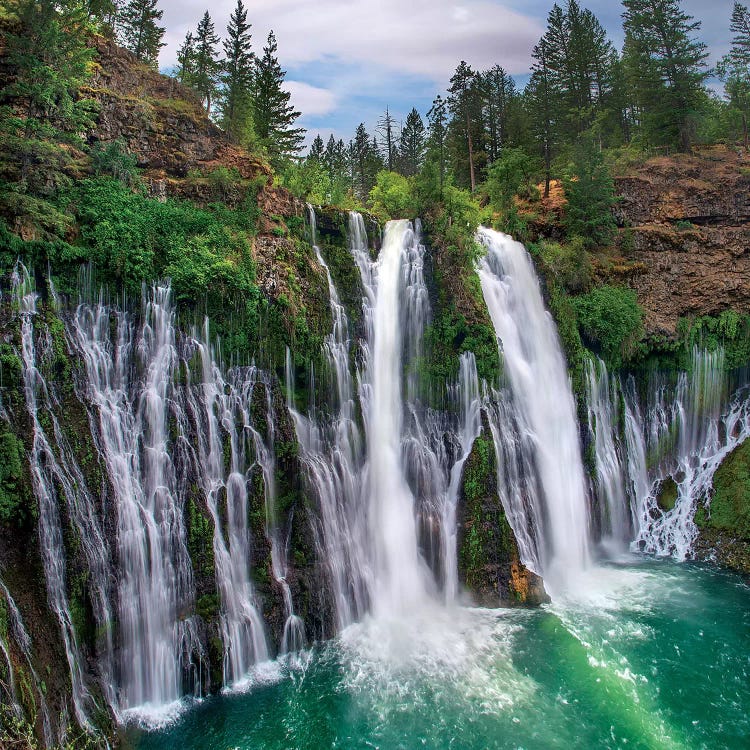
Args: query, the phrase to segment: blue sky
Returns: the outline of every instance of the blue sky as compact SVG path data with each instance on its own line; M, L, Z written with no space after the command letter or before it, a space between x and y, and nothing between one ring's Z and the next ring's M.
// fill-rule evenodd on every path
M253 48L259 54L271 28L278 39L278 53L295 105L303 114L301 122L308 130L308 143L318 131L326 139L331 133L348 141L361 121L373 132L377 118L388 108L400 120L415 106L424 116L437 92L443 93L453 70L462 58L478 70L499 64L524 83L529 68L531 50L543 32L552 0L311 0L244 0L253 29ZM177 49L188 30L194 29L207 6L207 0L160 0L167 32L160 62L162 69L174 66ZM715 59L728 49L732 0L683 0L682 7L703 24L700 34ZM621 4L615 0L581 0L581 5L595 12L618 48L622 46ZM222 36L236 0L215 0L208 8L219 32Z

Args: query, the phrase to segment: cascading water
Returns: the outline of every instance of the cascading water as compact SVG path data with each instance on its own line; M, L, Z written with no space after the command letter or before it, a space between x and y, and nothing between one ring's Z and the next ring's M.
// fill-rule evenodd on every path
M371 367L372 396L367 424L370 534L375 568L373 600L373 612L377 617L417 610L422 605L427 592L427 581L417 545L417 532L415 518L415 500L407 483L401 458L401 439L403 424L402 375L403 325L412 339L414 331L400 314L404 277L403 268L408 259L408 249L414 241L413 231L408 221L395 221L387 225L377 267L377 282L373 315L373 337Z
M206 503L214 523L213 546L217 587L221 601L221 632L224 648L223 685L231 685L245 678L253 664L268 660L268 651L262 619L258 610L250 574L251 555L248 522L248 473L247 456L254 454L254 444L248 446L248 435L250 428L250 405L258 374L255 368L239 369L228 384L224 379L210 346L209 326L206 320L202 340L194 340L200 357L202 382L193 388L188 381L187 396L195 422L198 426L198 456L197 467L201 472ZM223 438L228 435L230 455L227 467ZM219 510L223 501L224 515Z
M92 728L89 717L94 702L84 683L81 657L67 593L65 570L66 564L60 508L64 505L73 513L80 500L91 498L85 486L76 483L81 480L80 471L70 472L73 468L72 454L65 450L67 461L59 462L52 445L55 441L62 452L65 445L53 408L51 395L46 382L37 366L34 323L37 312L37 297L27 270L20 263L13 274L13 287L21 319L22 369L26 405L32 425L32 447L29 457L32 481L39 511L40 549L45 575L49 607L59 623L71 680L71 695L76 719L82 727ZM40 420L42 409L52 423L54 436L51 441Z
M202 652L193 620L180 614L191 610L194 597L191 566L186 546L182 498L170 447L170 424L184 422L184 414L173 392L174 371L177 363L174 322L169 287L156 287L144 303L143 324L136 339L130 318L103 305L79 304L73 324L73 335L87 369L87 397L93 411L94 436L107 467L116 502L119 570L119 619L121 643L119 708L158 720L168 706L173 705L182 697L182 677L194 654ZM114 342L109 331L112 316L117 324ZM143 373L142 380L135 379L138 371Z
M313 250L327 277L333 328L325 340L325 352L334 380L336 398L331 408L333 414L329 420L316 419L313 414L304 416L295 409L293 403L291 355L287 349L286 365L287 381L287 406L294 419L303 465L318 504L320 526L315 529L319 554L328 566L338 629L342 629L363 615L369 602L368 565L366 555L366 534L365 511L361 502L360 482L363 460L362 441L355 417L354 386L349 362L350 342L349 322L328 268L317 245L315 211L309 206L308 212ZM367 239L361 215L352 213L350 217L350 240L352 253L367 253Z
M586 491L574 402L566 365L553 321L545 309L533 265L524 247L505 235L483 228L477 237L487 249L487 255L479 262L478 271L485 300L496 331L520 429L530 437L540 493L528 500L536 507L534 513L537 557L546 583L554 589L566 587L568 581L587 566L589 559L589 523ZM531 565L534 560L523 560Z
M722 414L722 406L727 388L727 380L724 369L724 354L722 350L710 352L694 347L690 374L681 372L673 399L669 399L666 385L655 385L643 432L649 437L645 443L654 481L647 494L638 498L638 528L634 547L644 552L683 560L690 555L697 533L694 517L698 501L710 497L714 473L726 456L750 435L750 397L743 387L735 393ZM677 496L673 508L665 510L659 507L658 490L668 477L676 483Z
M624 550L632 537L630 508L625 471L626 463L623 459L623 449L620 443L619 406L620 384L609 375L605 365L601 360L589 359L586 364L587 403L589 432L593 443L596 473L594 483L598 503L600 534L605 545Z

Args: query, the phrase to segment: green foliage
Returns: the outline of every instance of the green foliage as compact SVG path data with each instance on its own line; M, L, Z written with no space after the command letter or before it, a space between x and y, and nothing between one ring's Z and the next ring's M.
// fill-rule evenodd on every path
M750 361L750 315L746 313L739 313L733 310L727 310L716 316L702 316L692 320L681 319L678 325L678 330L682 336L686 352L691 352L694 346L698 346L703 349L714 350L721 347L725 350L725 367L730 370L747 365Z
M253 111L254 115L254 133L268 152L272 166L280 168L300 151L304 137L305 129L294 125L300 115L290 103L291 94L284 88L285 71L283 71L276 56L277 44L274 34L270 32L262 57L257 59L255 70Z
M138 180L137 157L133 154L129 153L123 140L119 139L106 143L97 143L91 150L92 169L96 176L111 176L127 185L136 185Z
M606 285L594 289L588 293L572 299L572 303L575 310L582 335L599 351L610 369L617 369L636 354L644 333L643 323L644 312L638 303L635 292L627 288Z
M616 228L612 208L616 202L613 179L606 165L600 148L589 137L583 137L575 147L570 176L563 182L567 201L564 222L569 237L581 237L587 247L600 247L608 245L613 239Z
M160 49L165 46L163 39L165 28L156 25L162 18L164 11L157 9L157 0L130 0L120 12L120 34L123 45L135 55L137 59L154 69L158 69L158 58Z
M27 516L29 509L24 507L24 495L22 491L22 483L25 449L22 441L12 432L7 424L3 423L0 427L0 523L8 524L13 523L17 524L22 523Z
M68 184L75 171L75 149L84 146L82 135L93 125L94 103L78 94L87 81L95 49L86 42L91 29L86 11L77 3L55 3L50 0L20 0L17 7L18 27L5 35L4 62L14 74L5 78L6 83L0 90L0 213L16 225L32 226L43 234L61 235L67 227L68 218L52 201L60 187Z
M626 73L633 92L635 103L642 111L642 130L646 140L653 145L665 145L689 151L694 138L697 115L708 70L704 62L708 55L705 45L692 37L701 25L681 10L679 0L622 0L625 7L623 18L625 41L623 56Z
M369 198L373 213L383 220L402 218L412 218L416 216L418 210L411 181L397 173L383 170L378 173L375 184L370 193Z
M484 186L493 207L505 218L514 210L514 198L520 192L522 185L528 184L534 169L534 160L530 157L520 148L505 148L500 153L499 157L490 167L487 172L487 179Z
M750 441L746 441L725 458L713 478L714 493L710 501L708 518L702 522L705 526L727 532L736 538L750 540Z
M575 294L587 291L591 283L592 270L590 258L585 246L584 240L580 237L573 237L568 243L560 243L544 240L537 244L530 247L531 252L541 261L545 275L553 280L555 284L568 293Z

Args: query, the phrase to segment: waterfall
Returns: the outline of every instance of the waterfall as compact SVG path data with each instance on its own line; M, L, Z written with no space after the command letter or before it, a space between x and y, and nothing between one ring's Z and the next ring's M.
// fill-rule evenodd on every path
M460 455L451 468L449 483L443 507L441 530L443 559L444 590L446 602L455 602L459 594L456 513L464 465L470 454L475 440L480 433L482 403L474 353L468 352L460 355L459 378L455 391L455 396L460 405L460 430L459 435Z
M80 501L88 503L91 498L78 470L73 469L74 464L53 409L53 400L46 382L37 365L34 323L37 313L38 295L33 291L30 277L27 271L20 263L14 272L13 285L21 320L22 372L26 405L32 425L32 447L29 457L32 482L39 510L39 531L41 556L44 569L49 607L59 623L71 680L71 695L76 718L80 725L88 729L92 728L89 717L94 702L84 683L81 655L72 617L66 582L66 563L60 507L67 506L73 515ZM41 410L48 416L47 425L51 422L52 434L50 439L40 419ZM67 460L59 461L53 449L53 443L65 452ZM52 346L47 338L44 342L46 349Z
M202 339L194 341L200 357L202 382L186 389L196 425L198 457L197 468L200 472L206 504L213 522L213 544L216 583L221 603L221 635L224 648L223 679L225 687L244 679L254 663L268 660L268 651L262 619L259 613L250 573L251 555L248 522L248 485L250 468L247 464L247 456L254 454L254 443L248 446L248 433L251 423L250 415L253 390L258 378L255 367L238 369L227 384L216 362L210 345L209 324L206 319ZM230 457L225 456L224 440L228 437ZM219 509L223 501L224 513Z
M79 304L73 323L73 333L86 367L88 400L93 411L94 434L115 494L117 525L119 617L121 643L119 708L124 711L135 709L137 713L157 717L182 696L182 677L194 654L201 651L194 621L182 614L193 609L194 596L191 565L186 546L183 512L184 494L179 492L178 475L172 458L170 426L184 424L185 416L172 388L177 360L173 311L169 286L156 286L144 299L143 322L137 337L128 314L111 310L100 301L98 305ZM112 318L116 329L113 342L109 331Z
M483 228L477 236L488 251L477 267L485 300L496 331L520 429L529 436L534 448L533 457L541 492L529 500L535 508L537 542L536 547L543 574L552 591L565 587L572 577L585 568L589 559L589 525L586 490L578 433L574 400L563 355L553 321L545 309L533 265L524 247L505 235Z
M342 629L364 614L369 603L369 571L366 555L366 533L365 510L361 501L360 483L363 461L362 439L356 420L353 382L349 360L351 343L348 319L327 265L317 244L315 211L308 206L312 245L318 261L326 273L333 324L324 344L330 371L333 375L336 398L331 408L331 419L300 414L293 406L291 355L288 349L286 358L287 406L293 418L301 451L301 460L318 505L319 528L314 529L318 554L327 564L334 601L337 628ZM361 215L352 213L350 217L350 249L353 254L367 255L367 237Z
M418 608L425 599L427 583L417 544L417 532L415 518L415 500L407 483L401 458L401 438L403 427L402 370L404 337L413 343L416 335L416 323L400 311L404 283L410 279L403 271L415 236L408 221L388 222L377 266L377 283L373 316L373 337L371 367L372 396L367 424L370 531L375 570L373 610L376 616L399 614Z
M586 363L588 428L594 451L595 465L595 475L594 482L598 508L600 532L603 543L614 548L624 550L633 536L629 510L630 504L627 492L626 469L621 442L620 414L621 392L618 381L610 376L604 363L599 359L589 358Z
M750 435L750 398L742 388L735 393L722 413L722 406L727 388L723 349L710 352L695 347L692 352L691 373L680 373L673 398L668 387L658 382L653 386L643 432L646 436L645 444L653 482L647 493L638 498L638 529L634 547L648 553L684 560L689 556L698 531L693 519L699 500L710 496L714 474L725 457ZM676 483L677 496L673 509L659 508L658 493L665 480L671 479Z

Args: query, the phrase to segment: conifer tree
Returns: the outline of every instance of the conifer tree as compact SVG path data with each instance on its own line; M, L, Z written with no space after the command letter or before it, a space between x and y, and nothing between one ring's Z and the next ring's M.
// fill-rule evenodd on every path
M195 39L192 32L188 31L182 45L177 52L177 67L175 71L175 76L183 85L192 86L195 69Z
M15 73L0 90L0 212L13 222L32 224L52 233L64 230L66 219L49 200L68 180L73 158L69 145L84 147L81 136L93 125L95 108L92 101L81 96L79 91L90 75L90 67L95 51L87 42L92 31L88 15L79 4L58 4L52 0L21 0L17 7L18 26L6 33L4 54L8 67Z
M123 45L129 50L140 60L154 69L158 67L159 50L166 44L162 41L166 29L157 25L163 15L163 11L157 8L157 0L130 0L121 13L120 22Z
M223 87L221 103L221 124L228 136L234 141L249 140L247 130L251 123L252 111L252 92L254 68L254 54L251 50L251 25L247 21L247 11L241 0L237 0L237 4L230 17L227 29L227 37L223 43L225 59L220 79Z
M484 120L487 131L487 149L488 163L492 163L498 158L503 147L510 145L511 114L513 102L517 95L514 81L501 66L497 65L480 75L480 85L482 89L484 116Z
M424 159L425 143L425 126L417 110L413 108L408 114L401 132L399 143L398 161L399 171L406 176L412 176L417 174L421 167Z
M219 38L215 31L215 27L208 11L206 11L197 28L194 40L193 66L190 83L201 99L209 116L211 115L212 105L216 95L221 66L218 59L217 46L219 42Z
M396 123L390 113L389 108L386 108L386 113L377 121L377 133L380 135L385 166L390 171L394 171L397 158L397 144L398 138L395 131Z
M449 138L452 148L453 170L459 184L463 183L474 192L477 181L477 155L481 149L482 130L481 111L481 90L478 84L477 75L465 61L461 61L450 80L449 95L447 104L451 117L449 125ZM464 165L468 165L468 181L466 175Z
M722 58L717 66L717 73L724 82L727 95L733 108L739 112L742 120L743 142L747 150L749 146L748 140L748 120L750 116L750 12L747 7L735 1L730 23L730 30L734 34L730 52Z
M705 44L692 37L701 25L682 11L678 0L624 0L623 24L625 32L624 61L629 81L642 114L642 123L646 137L652 143L677 146L681 151L690 151L696 111L702 100L704 82L708 74L705 62L707 55Z
M301 150L305 132L304 128L293 126L300 115L290 103L291 94L283 89L285 73L281 68L276 56L277 44L274 32L270 31L262 58L256 58L254 102L254 116L255 134L267 150L272 164L278 166L296 155Z
M442 197L447 169L447 157L446 150L448 114L447 103L439 94L433 101L432 106L427 114L428 122L427 158L431 164L436 164L438 176L440 195Z
M322 163L325 152L325 146L322 138L320 134L317 134L311 145L307 158L309 160Z
M545 198L549 196L550 190L552 158L557 142L558 131L556 117L560 110L558 94L552 84L552 77L548 64L547 40L543 37L534 49L533 56L535 60L533 72L525 91L525 99L536 141L540 145L544 163L545 184L544 193Z

